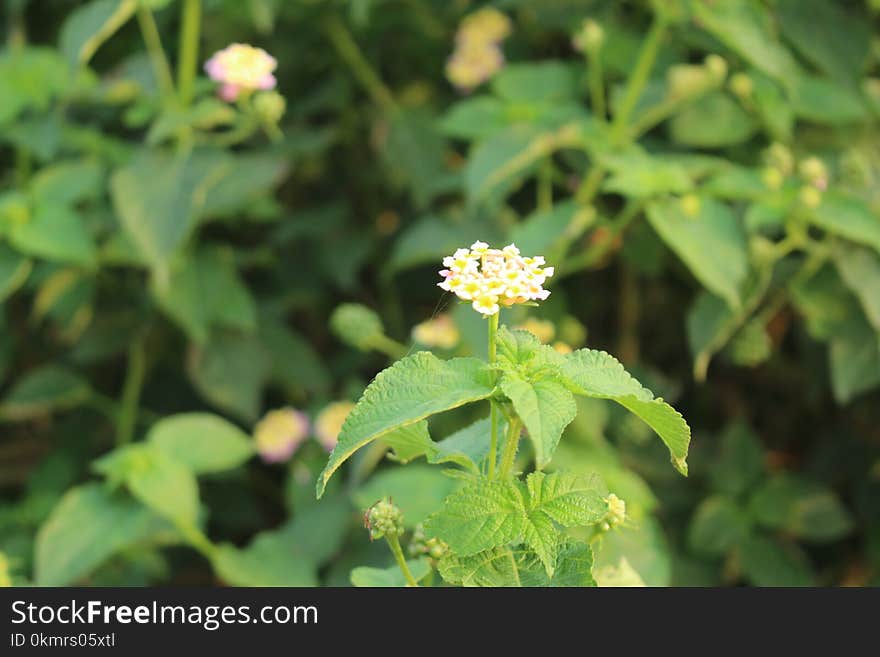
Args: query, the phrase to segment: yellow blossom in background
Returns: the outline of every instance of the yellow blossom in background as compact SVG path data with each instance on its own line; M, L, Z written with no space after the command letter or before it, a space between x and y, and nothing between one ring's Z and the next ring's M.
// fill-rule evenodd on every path
M555 341L552 346L555 351L564 355L568 354L573 352L573 348L568 344L562 341Z
M349 401L338 401L327 405L316 417L314 423L314 433L318 441L327 451L331 451L335 446L338 440L338 437L346 418L356 405Z
M528 331L534 335L544 344L548 344L554 339L556 332L556 328L552 321L529 317L523 323L516 327Z
M460 339L460 334L456 326L449 315L443 314L421 323L415 326L412 331L413 340L427 347L435 347L443 349L451 349L457 345Z
M230 102L236 100L242 92L273 89L277 83L274 74L278 61L262 49L245 44L235 43L215 53L205 64L205 70L211 79L221 83L220 97Z
M470 249L457 249L454 254L443 259L444 269L439 272L443 279L438 285L442 289L452 292L461 299L471 302L473 308L485 317L497 314L501 307L547 299L551 293L543 287L547 279L554 275L554 267L546 267L543 256L524 257L513 243L499 250L491 248L487 243L478 241L471 245Z
M459 44L472 43L499 43L505 39L511 34L512 26L510 19L503 13L491 7L487 7L466 16L461 22L455 39Z
M475 43L458 47L446 63L446 76L452 84L464 91L470 91L495 75L504 66L504 56L497 44L489 43Z
M291 408L285 408L268 412L257 424L254 429L254 437L255 447L258 453L265 462L274 463L288 461L309 433L309 421L305 414Z
M484 8L464 18L459 27L456 37L456 48L446 63L446 74L451 83L463 91L470 91L495 75L504 65L504 56L499 45L511 32L511 21L506 15L492 8Z

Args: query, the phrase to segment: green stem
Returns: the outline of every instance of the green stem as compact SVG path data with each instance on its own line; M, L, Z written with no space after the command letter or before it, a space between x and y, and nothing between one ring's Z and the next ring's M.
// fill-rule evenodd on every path
M130 347L128 357L128 367L124 383L117 420L117 427L116 440L119 445L128 443L132 440L138 412L139 402L145 378L146 362L143 339L136 340Z
M181 104L185 107L189 105L192 100L194 92L194 85L197 69L200 33L201 11L201 0L183 0L181 19L181 29L179 47L178 76L178 92Z
M388 356L393 359L399 359L404 357L409 353L409 349L401 343L385 335L375 337L370 343L370 347Z
M355 77L379 107L387 114L393 114L399 109L391 92L370 64L346 27L337 17L332 17L325 22L325 30L330 40L338 53L350 68Z
M161 93L164 99L171 99L174 95L174 84L171 70L152 11L146 5L141 5L138 10L137 18L152 67Z
M656 13L650 29L644 41L636 64L629 78L623 100L615 112L613 121L611 139L613 143L619 143L626 133L629 119L643 91L655 62L661 42L665 34L668 24L665 14Z
M508 433L505 442L499 474L499 478L503 479L510 476L514 465L521 433L522 422L518 417L514 417L509 420L508 429Z
M591 50L588 68L589 80L589 88L590 98L593 110L593 114L604 122L607 118L607 107L605 97L603 78L603 69L601 59L601 47L596 47Z
M498 437L498 410L495 402L490 399L490 443L488 455L488 475L489 479L493 479L495 475ZM488 358L490 364L494 364L497 359L497 342L496 340L500 317L500 312L489 317L488 324Z
M406 562L397 534L385 534L386 540L393 554L398 565L406 580L409 587L419 587L418 583L412 574Z

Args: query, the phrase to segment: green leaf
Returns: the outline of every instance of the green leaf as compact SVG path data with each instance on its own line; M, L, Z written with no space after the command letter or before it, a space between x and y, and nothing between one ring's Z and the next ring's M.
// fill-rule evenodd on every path
M227 411L248 422L256 421L260 409L262 393L271 371L271 360L263 345L254 337L225 331L213 333L205 345L191 345L187 360L187 374L198 392L208 401L219 408Z
M442 191L443 183L450 178L445 164L446 148L445 140L439 131L435 117L423 108L415 108L394 113L391 118L388 135L383 151L384 158L394 177L404 183L410 190L418 206L424 208L438 192Z
M796 115L800 118L817 123L835 126L841 126L866 120L869 116L867 107L859 94L830 79L805 75L801 75L795 78L792 106Z
M3 419L16 421L34 419L55 411L68 409L83 404L91 397L92 391L87 381L74 372L60 366L49 365L30 371L17 381L0 403L0 415Z
M272 356L271 373L272 380L290 391L324 392L330 387L330 380L328 371L314 348L304 337L290 329L283 322L264 315L259 320L259 341ZM289 363L296 363L296 367L291 367Z
M711 33L723 43L754 66L785 84L797 73L798 68L796 62L787 49L774 39L770 31L770 19L761 4L737 0L701 0L693 4L692 8L699 25Z
M431 415L456 408L465 404L487 398L493 390L488 369L481 361L471 358L458 358L443 362L428 352L419 352L401 360L379 374L367 388L358 404L345 421L337 444L317 482L317 496L321 496L328 480L340 465L359 448L385 435L391 431L425 419Z
M41 527L36 537L35 554L35 583L39 586L64 586L81 581L109 558L126 548L150 538L165 525L150 511L125 495L114 494L104 485L93 483L72 488L65 493Z
M78 7L68 15L61 29L60 42L59 47L73 67L86 64L102 44L133 16L138 6L138 0L93 0L88 3Z
M533 472L526 477L526 486L529 496L530 519L539 514L545 515L558 524L566 528L588 526L598 522L607 514L608 506L600 492L602 485L597 477L586 477L564 472L555 472L551 473Z
M508 125L506 109L504 103L495 98L487 96L478 97L465 99L454 104L440 122L440 127L446 135L462 139L475 139L488 136L493 133L503 129Z
M185 465L196 474L220 472L238 467L250 459L255 452L249 436L234 425L220 417L206 413L188 413L169 416L162 419L151 428L147 436L147 440L173 459Z
M144 150L136 155L129 164L115 171L111 177L110 190L116 214L123 228L146 262L163 274L167 275L169 260L193 229L199 212L210 188L225 174L229 163L209 155L180 157L158 151ZM148 186L143 181L151 181Z
M693 217L688 216L683 209L681 201L674 199L652 201L647 208L647 215L651 224L663 240L685 263L694 275L707 289L723 298L734 308L740 305L740 290L748 275L749 259L745 232L739 220L726 205L709 198L701 198L699 205L699 213Z
M321 565L329 561L340 552L344 546L346 538L355 520L362 531L362 516L353 513L347 495L339 493L327 497L320 502L302 507L296 507L294 516L278 530L279 535L283 536L290 547L299 554L305 555L316 564Z
M515 243L523 253L548 254L556 251L558 247L564 243L566 232L569 226L586 228L593 223L595 217L572 199L555 204L553 208L548 210L540 210L526 217L512 228L508 241Z
M43 112L48 109L51 99L66 90L78 81L71 76L63 59L54 49L32 46L7 49L0 53L0 98L4 99L0 107L0 124L10 121L29 108ZM53 122L36 120L17 124L18 132L4 135L5 139L16 143L45 144L53 140L47 138ZM50 158L54 148L42 148L40 153ZM21 135L22 130L29 134ZM35 127L43 129L30 130Z
M97 160L85 159L74 160L56 163L42 169L34 175L30 183L30 193L37 203L54 203L64 205L70 205L89 199L95 198L101 193L104 182L104 169Z
M754 493L750 502L751 511L757 522L764 527L781 530L802 540L819 543L834 541L850 533L854 526L852 517L833 491L817 483L788 474L780 474L769 480Z
M161 516L170 520L179 526L192 528L197 525L199 506L198 488L195 476L187 466L168 455L155 444L141 443L118 448L93 463L94 469L108 477L111 482L123 482L134 497Z
M443 257L453 252L464 244L468 244L486 237L486 225L477 221L468 221L457 223L440 216L429 215L421 218L403 230L395 243L387 266L390 274L428 263L435 264L441 262Z
M488 417L474 423L452 434L439 442L434 442L429 435L427 422L423 421L386 434L382 440L394 450L394 459L402 463L407 463L424 455L428 463L433 464L453 463L476 474L480 474L480 467L489 451L491 423ZM506 426L502 420L498 428L499 435L503 435Z
M880 332L880 255L873 251L848 245L837 249L834 254L834 262L842 280L859 300L867 318L874 329Z
M246 587L313 587L318 585L317 568L308 555L292 549L288 540L277 532L264 532L257 535L246 548L238 548L229 544L220 544L212 557L212 565L220 579L227 584Z
M73 210L64 205L40 202L35 206L32 217L25 223L13 225L9 232L9 241L16 249L31 256L90 267L95 264L96 250L92 237L79 215Z
M832 78L853 82L859 78L870 50L871 31L869 18L857 10L854 12L824 0L782 0L776 4L776 12L784 37L791 42L801 56L812 63Z
M497 547L502 547L522 540L528 522L523 492L513 481L491 481L482 479L467 485L450 495L445 501L442 509L427 520L425 527L426 532L445 541L457 556L469 556Z
M656 518L649 515L641 518L633 526L626 524L617 527L603 536L601 549L596 556L596 568L599 573L606 567L619 565L621 558L625 557L647 586L670 586L672 571L671 555L665 532Z
M221 248L203 247L182 261L174 268L168 281L155 277L151 280L151 292L157 303L187 334L194 342L203 343L208 339L211 328L215 326L249 332L256 331L256 304L236 268L233 251Z
M533 63L511 64L504 67L492 81L492 91L502 99L514 102L525 102L532 101L557 103L575 98L578 90L578 67L568 62L552 61L543 61Z
M711 149L728 147L747 142L757 131L758 125L751 115L727 94L720 92L708 94L689 104L672 118L669 124L669 133L673 142L691 147Z
M718 491L729 495L738 496L752 489L763 477L765 473L763 447L754 432L744 422L734 422L725 429L720 437L719 452L711 467L710 475L713 488Z
M458 487L459 482L444 475L440 469L426 465L411 465L407 467L396 467L378 472L352 494L352 500L358 508L366 510L382 498L391 498L404 514L404 523L407 528L413 528L441 506L445 498Z
M590 546L583 543L566 543L560 547L552 576L548 575L542 563L532 551L523 549L497 548L466 557L449 552L438 564L442 578L448 583L469 587L587 587L597 586L592 574L593 554Z
M739 558L740 566L746 578L752 585L762 587L795 587L815 585L815 576L805 554L795 545L781 543L772 539L760 536L752 536L740 546Z
M829 355L832 389L836 400L840 403L847 403L858 395L880 385L880 336L861 316L854 316L841 331L833 336L830 341Z
M694 513L688 531L688 543L696 553L711 556L724 556L750 534L750 521L746 512L732 500L723 496L711 496L702 501Z
M595 577L598 586L619 588L626 587L645 587L646 584L637 571L633 568L625 557L621 557L619 561L616 565L607 565L597 570Z
M648 198L659 195L671 193L675 194L689 192L693 187L693 183L686 169L680 164L662 157L654 156L634 149L624 153L604 157L602 161L611 174L603 186L603 190L635 198Z
M407 586L407 582L399 567L396 564L387 568L359 567L352 570L350 580L353 586L370 588L387 587L402 588ZM430 564L427 558L406 561L407 565L413 577L418 581L427 576L431 569Z
M550 462L564 430L577 414L577 408L572 394L560 383L551 379L544 379L530 382L510 372L505 372L500 383L501 389L511 400L515 410L526 426L530 438L534 444L536 467L540 470Z
M690 429L680 414L660 398L654 398L653 394L629 374L617 360L605 352L586 349L580 349L566 356L561 370L568 388L576 394L616 401L645 422L655 431L670 450L673 465L682 475L687 475L686 459L690 440Z
M13 294L21 287L27 279L32 269L32 263L19 255L3 243L0 243L0 303Z

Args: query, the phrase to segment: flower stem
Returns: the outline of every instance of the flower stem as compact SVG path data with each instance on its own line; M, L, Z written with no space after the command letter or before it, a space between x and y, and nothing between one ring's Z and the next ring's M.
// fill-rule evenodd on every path
M327 20L325 24L326 33L338 53L350 68L355 77L379 107L387 114L394 114L398 108L397 104L391 92L366 58L347 28L336 16Z
M655 62L661 42L666 32L668 22L665 13L656 13L648 34L644 41L636 64L629 78L623 100L614 115L611 138L613 143L618 143L626 135L628 122L633 111L643 91Z
M374 338L371 342L371 347L393 359L399 359L405 357L409 351L407 347L401 343L385 335L381 335Z
M495 475L495 469L497 452L498 434L498 410L495 402L490 399L490 443L488 455L488 478L493 479ZM496 340L500 316L500 312L489 317L488 322L488 358L490 364L494 364L497 359L497 344Z
M201 12L201 0L183 0L181 19L182 24L180 38L178 69L178 92L181 103L184 107L189 105L193 97L199 47Z
M174 91L174 84L170 66L163 47L159 33L152 11L146 5L140 5L137 14L137 18L148 53L157 83L164 100L173 99Z
M128 367L122 393L117 421L116 441L119 445L129 443L133 437L135 424L137 418L139 402L145 376L146 362L143 339L136 340L129 348Z
M514 417L509 420L507 437L506 437L499 475L502 479L510 476L514 464L521 432L522 423L519 417Z
M386 534L385 537L388 544L403 575L407 582L407 586L412 587L419 587L418 583L412 574L406 562L397 534Z

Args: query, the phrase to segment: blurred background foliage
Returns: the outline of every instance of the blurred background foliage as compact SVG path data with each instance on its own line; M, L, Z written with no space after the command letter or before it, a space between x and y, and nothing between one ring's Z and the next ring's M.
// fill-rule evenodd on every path
M435 285L440 257L478 239L544 254L558 271L548 303L504 317L563 349L588 346L613 352L654 391L676 405L694 429L689 479L673 473L664 448L639 421L591 399L568 430L552 466L599 473L627 504L629 521L603 539L599 568L626 562L649 585L867 585L880 583L880 81L877 2L861 0L433 0L3 0L0 78L0 578L19 584L155 584L348 585L353 566L389 566L388 554L367 541L358 513L385 494L394 496L412 529L455 485L436 464L395 468L383 445L359 455L321 503L314 502L314 478L351 403L376 372L416 347L448 354L485 353L484 320L444 297ZM283 115L270 102L223 104L200 69L207 56L233 42L253 43L276 56ZM492 80L465 90L449 82L446 69L461 19L489 3L513 21L500 70L466 71ZM306 415L312 427L287 463L266 463L253 437L265 413L290 405ZM465 423L454 414L431 427L440 436ZM354 582L377 584L375 570Z

